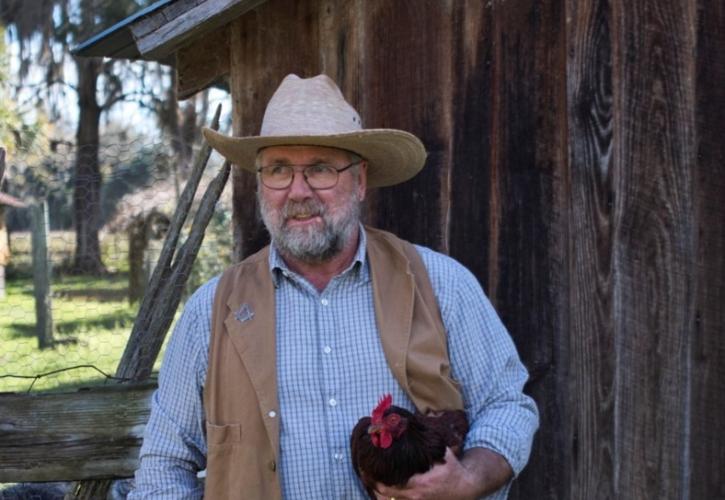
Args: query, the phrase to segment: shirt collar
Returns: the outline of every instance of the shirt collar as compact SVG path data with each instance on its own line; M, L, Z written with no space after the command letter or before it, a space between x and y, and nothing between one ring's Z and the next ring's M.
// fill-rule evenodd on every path
M340 275L343 275L349 272L357 273L357 279L365 279L369 277L367 259L366 260L367 237L364 227L361 223L359 226L359 238L358 247L352 262ZM278 288L281 277L285 275L289 276L296 274L290 270L273 243L270 246L269 258L268 260L274 286Z

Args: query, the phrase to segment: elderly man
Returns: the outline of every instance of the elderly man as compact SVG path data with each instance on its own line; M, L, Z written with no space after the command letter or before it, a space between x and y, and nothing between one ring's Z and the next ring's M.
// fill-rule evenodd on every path
M133 498L197 498L203 494L210 499L326 498L363 499L367 495L351 467L349 440L351 429L384 393L391 393L397 405L420 411L464 408L471 425L460 462L449 450L445 461L397 488L377 484L379 498L506 498L511 479L525 466L538 419L535 403L521 391L527 374L506 331L472 274L451 258L360 224L360 208L368 187L389 186L409 179L422 168L427 153L418 139L405 131L363 128L357 112L343 98L335 83L324 75L304 80L289 74L269 101L259 136L238 138L204 130L208 143L241 168L257 173L259 211L273 243L203 286L189 299L168 346L145 436ZM197 480L197 471L208 469L204 487Z

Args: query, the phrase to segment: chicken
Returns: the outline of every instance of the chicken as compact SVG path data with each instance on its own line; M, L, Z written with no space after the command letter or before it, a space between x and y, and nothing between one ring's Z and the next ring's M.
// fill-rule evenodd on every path
M450 410L420 414L392 405L392 396L388 393L380 401L370 416L361 418L353 429L351 436L351 453L354 470L360 478L371 498L376 499L373 491L376 481L389 486L404 486L412 475L426 472L437 463L443 463L447 446L460 458L465 437L469 427L465 413L461 410Z

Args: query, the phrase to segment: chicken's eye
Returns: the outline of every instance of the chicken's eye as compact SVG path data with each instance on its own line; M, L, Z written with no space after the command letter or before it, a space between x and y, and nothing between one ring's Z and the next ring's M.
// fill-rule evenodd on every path
M386 417L386 423L390 425L397 425L400 421L401 418L399 414L392 413Z

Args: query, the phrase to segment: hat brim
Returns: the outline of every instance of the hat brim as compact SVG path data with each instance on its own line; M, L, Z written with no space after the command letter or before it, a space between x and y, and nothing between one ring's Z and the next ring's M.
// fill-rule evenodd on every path
M366 129L354 132L320 136L264 136L236 137L224 135L205 127L203 133L210 146L216 150L224 157L244 170L255 173L255 159L259 150L271 146L294 145L309 145L331 147L351 151L363 157L368 162L367 179L368 187L381 187L394 185L408 180L417 174L423 167L427 154L421 141L414 135L404 131L393 129Z

